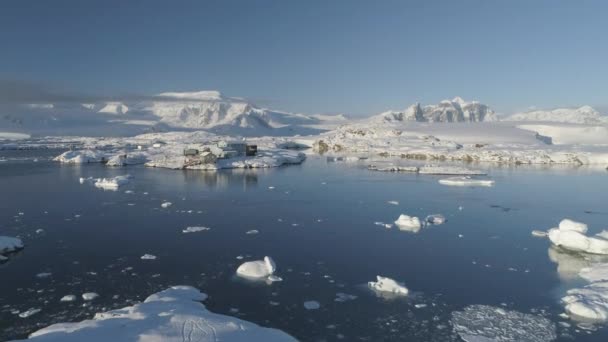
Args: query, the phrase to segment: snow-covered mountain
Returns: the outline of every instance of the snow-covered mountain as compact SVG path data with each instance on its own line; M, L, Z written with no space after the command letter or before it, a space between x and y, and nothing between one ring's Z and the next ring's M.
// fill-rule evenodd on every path
M608 117L604 116L590 106L584 106L577 108L560 108L552 110L536 110L517 113L502 119L506 121L525 121L548 122L570 123L583 124L597 124L608 123Z
M372 121L378 123L388 122L388 123L408 121L425 122L470 122L497 121L498 119L494 111L487 106L475 101L467 102L458 96L451 100L445 100L436 105L428 105L423 107L418 103L414 104L403 111L388 111L372 117Z
M272 110L258 107L242 98L229 98L216 91L201 91L197 92L168 92L134 101L91 103L34 104L0 109L0 129L12 132L73 135L83 134L106 135L133 135L151 131L184 130L205 130L220 134L250 136L306 135L320 133L345 122L345 118L340 115L306 115Z

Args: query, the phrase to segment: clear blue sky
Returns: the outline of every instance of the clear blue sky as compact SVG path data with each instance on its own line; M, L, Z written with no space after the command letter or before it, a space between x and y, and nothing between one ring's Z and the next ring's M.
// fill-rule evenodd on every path
M293 0L143 1L106 0L102 1L53 1L5 0L0 2L0 79L44 84L51 87L102 95L118 95L126 93L153 94L158 92L217 89L230 96L246 97L272 108L311 113L315 112L365 114L404 107L416 101L431 103L458 95L466 99L477 99L504 112L535 106L542 107L585 105L605 106L608 101L608 1L452 1L297 1Z

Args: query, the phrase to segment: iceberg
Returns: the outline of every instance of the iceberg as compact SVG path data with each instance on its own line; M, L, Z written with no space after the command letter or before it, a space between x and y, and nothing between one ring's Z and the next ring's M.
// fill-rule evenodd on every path
M200 302L205 300L207 296L191 286L175 286L149 296L144 302L123 308L105 312L97 313L93 319L74 323L60 323L52 325L32 333L27 341L38 342L79 342L83 341L98 342L106 341L121 342L139 341L143 342L162 341L188 341L211 342L215 341L234 342L259 341L276 342L296 342L294 338L279 330L262 327L233 317L212 313Z
M94 184L96 188L100 188L106 190L111 190L116 191L119 187L129 183L129 181L131 177L130 175L127 175L123 176L118 176L111 178L104 178L96 179Z

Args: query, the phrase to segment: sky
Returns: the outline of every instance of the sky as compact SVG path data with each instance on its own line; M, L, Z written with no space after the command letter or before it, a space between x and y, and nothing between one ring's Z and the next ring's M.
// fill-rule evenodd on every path
M429 104L457 96L486 103L503 114L534 107L543 108L590 105L608 109L608 1L515 0L409 1L308 0L224 0L190 1L56 0L52 1L4 0L0 2L0 90L15 84L28 84L24 89L44 89L48 92L85 94L92 96L152 95L164 91L218 90L229 96L246 98L264 107L306 113L344 113L356 116L369 115L390 109L402 109L415 102Z

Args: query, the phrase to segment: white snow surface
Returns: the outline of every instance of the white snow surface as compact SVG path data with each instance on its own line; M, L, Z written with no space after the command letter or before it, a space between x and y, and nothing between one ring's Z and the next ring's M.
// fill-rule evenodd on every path
M484 305L472 305L464 308L462 311L456 311L452 313L451 322L454 330L464 341L471 342L519 342L523 341L534 342L547 342L555 340L557 336L555 324L548 319L544 317L536 315L507 310L501 308Z
M372 281L368 282L369 288L377 292L383 292L400 296L408 296L409 291L404 285L392 279L387 277L383 277L378 275L376 282Z
M255 324L232 317L213 313L207 310L201 302L208 297L196 289L188 286L176 286L149 296L144 302L123 308L106 312L97 313L93 319L74 323L63 323L55 324L37 331L31 334L28 341L53 342L105 342L109 341L118 342L154 342L159 341L172 342L195 341L203 342L220 341L231 342L264 341L272 342L279 341L296 341L294 338L278 330L261 327Z

